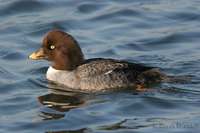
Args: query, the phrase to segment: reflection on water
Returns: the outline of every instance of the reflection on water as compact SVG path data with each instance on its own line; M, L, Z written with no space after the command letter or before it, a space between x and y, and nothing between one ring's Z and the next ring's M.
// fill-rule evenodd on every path
M34 121L47 120L54 120L59 119L65 117L65 115L63 114L61 114L49 113L42 111L38 110L39 113L41 113L37 115L43 119L32 120Z
M55 131L48 131L44 133L88 133L93 132L89 129L85 128L77 130L72 130L58 131L53 132Z
M81 92L77 92L67 88L63 88L61 87L58 89L49 89L47 90L51 93L41 96L40 96L37 98L38 102L44 106L60 112L67 112L75 108L83 108L96 104L105 102L108 100L97 100L95 96L92 96L86 93ZM64 114L58 114L46 112L38 110L41 114L37 116L39 116L43 118L42 120L48 120L59 119L65 116ZM52 84L51 84L48 84L49 87L56 86ZM67 90L71 90L72 91L67 91ZM64 90L61 90L62 89Z

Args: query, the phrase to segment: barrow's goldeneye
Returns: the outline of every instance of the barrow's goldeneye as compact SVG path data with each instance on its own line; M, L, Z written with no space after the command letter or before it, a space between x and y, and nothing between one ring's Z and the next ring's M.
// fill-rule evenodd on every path
M152 67L149 67L129 62L112 59L95 58L91 59L85 60L81 49L77 41L70 35L62 31L56 30L50 30L45 36L41 45L40 50L36 52L29 56L29 58L36 59L44 59L48 61L52 62L52 66L49 67L46 74L46 78L57 83L65 85L71 88L81 89L96 90L104 89L109 88L119 88L124 87L135 86L139 84L144 85L142 84L157 82L166 81L170 79L168 76Z

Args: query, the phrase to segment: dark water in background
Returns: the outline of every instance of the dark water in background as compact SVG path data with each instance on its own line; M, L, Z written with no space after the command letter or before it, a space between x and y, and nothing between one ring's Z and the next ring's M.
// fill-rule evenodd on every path
M200 131L200 44L200 0L88 0L67 0L63 1L45 0L0 0L0 119L0 132L4 133L17 132L23 133L36 132L61 132L72 133L93 132L97 133L108 132L114 132L118 133L133 132L141 133L146 132L153 132L184 133L193 132L195 133ZM87 93L77 92L56 86L46 81L45 74L50 63L45 61L37 61L28 59L27 56L38 49L45 34L52 29L60 29L73 35L78 41L84 53L86 58L103 57L121 59L157 67L168 75L186 76L190 78L190 81L181 83L165 83L156 85L154 90L145 92L140 92L132 90L108 92L102 93Z

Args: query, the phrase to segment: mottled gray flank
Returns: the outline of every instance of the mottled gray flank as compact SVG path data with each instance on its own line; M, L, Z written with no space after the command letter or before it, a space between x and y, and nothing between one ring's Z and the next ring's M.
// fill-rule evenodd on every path
M105 59L97 58L99 59L94 59L86 60L82 65L78 66L75 70L71 71L55 70L51 66L47 72L47 79L54 81L58 83L63 84L71 88L83 89L94 90L98 90L108 88L113 88L124 87L133 86L137 84L147 84L145 83L159 82L168 79L166 75L161 72L151 67L146 67L141 65L128 62L110 59Z

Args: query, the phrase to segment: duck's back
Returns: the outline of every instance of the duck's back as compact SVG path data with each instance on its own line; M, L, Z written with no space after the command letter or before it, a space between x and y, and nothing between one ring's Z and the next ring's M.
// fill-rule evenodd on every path
M155 80L162 80L161 79L160 75L164 74L162 73L156 73L160 71L158 71L154 69L151 67L143 66L139 64L129 63L131 62L121 61L112 59L108 59L97 58L93 59L85 60L83 64L76 68L75 72L79 79L81 88L84 89L92 89L99 90L105 88L110 88L125 87L136 84L137 83L145 82L147 80L145 79L143 78L149 78L146 75L154 73L155 78L160 78ZM152 81L153 80L155 79L151 79ZM148 80L150 81L151 80L147 79Z

